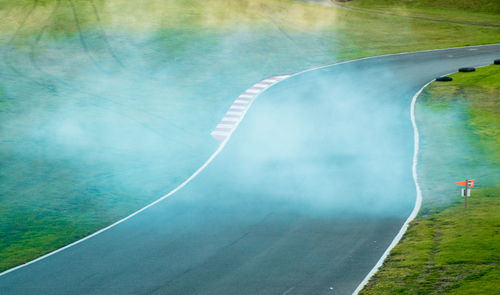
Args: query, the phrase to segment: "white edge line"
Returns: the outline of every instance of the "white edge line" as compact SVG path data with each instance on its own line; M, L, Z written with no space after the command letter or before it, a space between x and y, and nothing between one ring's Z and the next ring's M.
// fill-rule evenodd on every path
M422 195L418 180L417 167L418 163L419 143L419 133L415 118L415 108L417 99L425 88L430 84L436 80L434 79L427 83L414 95L412 99L410 112L411 120L414 131L414 153L413 158L412 173L416 188L416 202L414 208L396 236L375 265L358 286L352 294L357 295L367 284L372 277L376 274L391 251L399 242L408 229L409 223L415 219L421 207L422 201ZM456 73L455 71L441 76L445 76ZM478 68L488 66L488 65L475 67Z
M210 164L226 145L232 134L236 129L257 97L268 89L282 81L286 80L289 76L279 76L282 78L253 96L253 98L247 106L245 110L241 113L239 122L235 124L232 131L226 135L226 139L222 140L218 148L202 166L196 170L193 174L177 187L165 195L151 203L129 215L117 221L112 224L97 231L81 239L46 254L28 262L17 266L0 273L0 277L9 273L37 262L62 251L85 241L133 217L158 203L171 196L185 186Z
M0 277L4 275L44 259L93 237L127 220L152 206L169 197L183 187L200 173L219 154L230 138L233 132L231 132L221 143L217 150L210 157L198 170L181 184L173 190L167 194L153 202L131 214L123 218L108 226L72 243L48 253L28 262L17 266L0 273ZM500 43L494 44L467 46L455 47L429 50L417 51L382 55L367 57L341 62L315 67L301 71L291 75L276 76L282 79L271 81L274 82L258 94L254 96L249 105L247 111L257 96L266 91L266 90L279 83L297 75L311 71L336 65L344 64L362 60L391 56L410 54L424 52L443 51L451 49L472 48L494 46L500 45ZM241 116L240 122L236 125L235 129L243 119L246 113L246 110ZM269 79L267 78L262 81L266 81Z
M417 51L397 53L388 54L375 56L366 57L352 60L345 61L331 64L319 66L304 70L291 75L288 78L312 71L325 68L336 65L345 64L358 61L370 59L374 59L384 57L413 54L418 53L422 53L440 51L444 51L454 49L462 49L467 48L471 49L481 47L498 46L500 43L493 44L480 45L466 46L455 47L436 49Z
M414 208L409 216L401 228L396 236L375 265L358 286L353 293L353 295L357 295L366 285L371 278L380 268L392 249L397 245L405 233L408 227L410 222L414 220L420 210L422 201L422 196L420 187L418 183L417 168L418 161L419 143L419 135L418 130L415 119L415 106L417 98L421 93L430 83L434 81L434 78L433 80L425 84L413 97L411 104L411 120L414 131L414 150L412 170L413 178L415 183L416 189L416 200Z
M188 178L182 183L174 189L167 194L153 202L129 215L104 228L101 229L81 239L74 242L63 247L48 253L24 264L19 265L13 268L7 270L1 273L0 272L0 277L6 274L39 261L73 246L83 242L113 227L127 220L149 208L163 200L169 197L178 191L186 185L193 179L212 162L217 155L221 152L225 145L226 145L227 141L223 141L218 148L203 165L199 168Z

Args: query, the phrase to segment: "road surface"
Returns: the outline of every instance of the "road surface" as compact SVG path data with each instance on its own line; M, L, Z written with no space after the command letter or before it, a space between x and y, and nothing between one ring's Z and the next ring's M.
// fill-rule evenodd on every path
M220 154L194 179L174 195L128 220L96 236L47 258L3 275L0 279L0 294L336 294L350 294L374 265L397 233L414 206L415 186L412 176L413 134L410 118L410 105L412 97L423 85L437 76L455 71L460 67L485 65L500 57L500 44L377 57L322 68L294 76L274 86L258 97L244 120Z

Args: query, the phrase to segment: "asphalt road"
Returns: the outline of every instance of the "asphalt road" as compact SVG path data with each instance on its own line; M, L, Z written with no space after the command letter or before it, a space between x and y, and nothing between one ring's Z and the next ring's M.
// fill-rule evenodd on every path
M455 71L460 67L485 65L500 57L500 44L371 58L327 67L297 75L271 88L261 95L224 149L213 162L190 183L173 196L115 227L64 251L0 277L0 294L346 294L350 294L379 259L413 208L415 197L415 187L411 173L413 150L413 131L410 120L410 105L412 97L424 84L439 75Z

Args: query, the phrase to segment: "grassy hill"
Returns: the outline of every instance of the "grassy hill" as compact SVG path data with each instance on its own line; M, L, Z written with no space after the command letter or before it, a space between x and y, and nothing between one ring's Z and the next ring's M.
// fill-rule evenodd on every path
M346 3L343 1L339 3L348 7L405 16L428 18L461 22L475 24L496 25L500 25L500 1L476 0L403 0L399 1L395 0L353 0Z

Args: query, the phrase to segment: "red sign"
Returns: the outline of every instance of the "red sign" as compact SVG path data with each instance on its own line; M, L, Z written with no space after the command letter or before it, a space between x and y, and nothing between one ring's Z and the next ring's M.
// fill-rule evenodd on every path
M455 182L455 184L456 184L469 187L474 187L474 180L467 180L465 181Z

